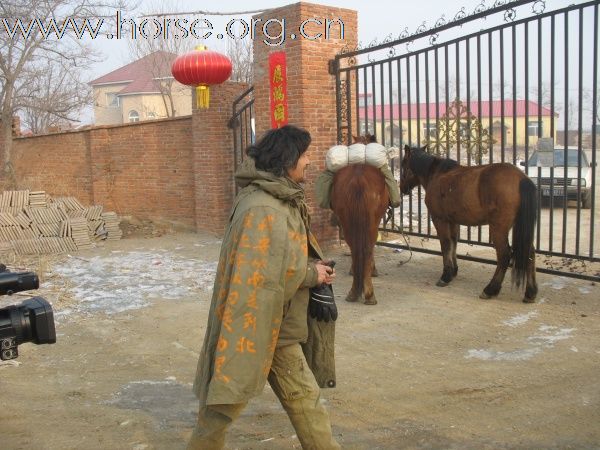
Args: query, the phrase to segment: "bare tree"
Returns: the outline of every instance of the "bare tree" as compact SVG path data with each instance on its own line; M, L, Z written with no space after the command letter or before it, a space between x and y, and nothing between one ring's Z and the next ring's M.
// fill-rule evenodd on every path
M241 82L252 83L253 75L253 50L252 41L249 39L243 39L235 38L227 41L227 55L232 62L233 70L231 78L232 81Z
M57 127L61 128L70 126L72 122L80 122L75 118L81 110L91 103L92 98L89 86L81 80L81 74L64 66L64 61L55 61L46 67L40 67L36 70L32 70L27 73L30 78L26 84L29 88L29 96L23 96L23 103L21 107L21 113L25 127L35 134L46 132L52 127Z
M541 99L541 106L548 108L550 108L552 103L552 91L555 90L558 83L555 82L553 87L550 83L542 83L541 86L531 86L529 90L529 98L537 103L540 97Z
M595 108L595 116L593 122L599 126L600 126L600 89L596 88L595 105L594 102L594 94L592 89L589 88L585 89L584 87L583 91L584 105L585 105L584 109L591 115L593 114Z
M88 68L92 62L99 60L99 55L91 49L84 38L106 31L117 10L124 11L128 10L121 0L8 0L0 2L0 141L4 150L3 163L3 173L9 185L15 185L16 181L13 167L11 163L12 153L12 119L16 112L25 108L37 108L43 106L36 102L36 84L31 85L39 76L40 72L52 67L67 69L72 72L81 71ZM68 108L55 112L64 119L73 120L73 111ZM47 103L44 108L50 109Z

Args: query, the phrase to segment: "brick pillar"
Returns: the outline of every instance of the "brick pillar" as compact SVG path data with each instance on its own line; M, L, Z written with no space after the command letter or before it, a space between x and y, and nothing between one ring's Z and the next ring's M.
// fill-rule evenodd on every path
M310 152L311 165L309 169L305 188L312 219L312 230L323 247L338 242L338 229L329 225L330 211L319 208L316 204L314 196L314 182L319 173L324 169L326 152L337 141L336 117L335 76L328 73L328 62L346 46L354 48L357 42L357 11L301 2L272 10L254 17L256 34L254 40L254 89L257 137L271 128L270 111L268 60L269 53L277 51L285 51L287 63L287 86L289 113L289 123L305 128L311 133L312 141ZM277 36L281 30L281 23L285 20L285 38L279 45L280 39L269 40L263 32L263 25L270 19L274 19L267 30L268 36ZM330 35L326 38L325 27L327 19L331 21L340 20L344 26L344 38L340 39L340 27L334 23L329 30ZM301 35L300 25L305 22L304 34L310 37L323 33L320 38L312 40ZM270 47L264 40L278 44Z
M243 83L227 82L223 84L210 87L210 107L206 109L195 109L195 98L193 98L192 127L193 149L193 160L195 192L196 229L222 234L229 215L234 195L234 183L233 179L234 165L234 151L232 130L227 126L232 114L232 103L248 87Z

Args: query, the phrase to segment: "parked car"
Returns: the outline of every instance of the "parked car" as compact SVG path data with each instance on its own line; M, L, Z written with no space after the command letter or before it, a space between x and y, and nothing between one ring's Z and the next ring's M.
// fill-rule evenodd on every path
M541 192L543 199L552 197L560 199L566 198L580 202L583 209L591 208L593 183L592 176L592 167L585 150L581 150L576 147L567 147L566 152L564 147L555 147L553 151L537 150L532 153L528 162L528 174ZM581 164L581 169L579 173L579 160ZM566 174L565 171L565 154L566 156ZM524 160L520 165L525 166Z

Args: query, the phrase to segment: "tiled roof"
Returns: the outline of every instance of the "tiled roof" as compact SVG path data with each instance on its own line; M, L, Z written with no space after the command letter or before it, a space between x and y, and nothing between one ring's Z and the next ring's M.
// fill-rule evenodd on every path
M171 77L171 63L178 55L162 51L157 51L124 66L100 77L88 83L93 86L114 83L127 83L129 84L118 93L123 94L128 94L140 92L159 92L157 82L153 79L164 77Z
M120 94L147 93L159 93L160 91L158 83L156 80L138 79L130 83L117 93Z
M370 120L375 115L378 120L382 117L382 109L385 120L389 119L393 116L394 120L398 120L401 112L402 120L416 119L418 111L418 116L421 120L434 119L437 117L441 117L445 114L447 107L445 103L440 103L436 110L436 103L426 103L408 105L402 103L401 110L397 104L392 105L390 114L390 105L376 105L373 112L373 105L363 106L359 107L359 118L364 119L367 113ZM529 117L537 116L539 110L542 116L551 116L552 112L549 108L543 107L539 108L538 104L531 101L517 100L516 103L511 100L504 100L504 117L512 117L514 112L512 108L516 107L516 117L526 116L526 106L528 106L528 113ZM481 101L481 117L490 117L490 107L492 117L500 117L502 110L502 101L496 100L491 102L487 101ZM479 106L477 101L471 101L469 110L473 116L478 117Z

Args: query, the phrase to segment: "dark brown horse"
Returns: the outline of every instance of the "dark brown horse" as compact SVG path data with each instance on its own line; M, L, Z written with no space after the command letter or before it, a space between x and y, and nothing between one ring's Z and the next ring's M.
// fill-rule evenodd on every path
M376 273L374 258L374 248L377 238L379 224L389 204L389 195L384 176L378 168L367 164L351 164L340 169L334 174L331 198L332 208L341 226L344 238L351 250L353 280L352 287L346 298L349 303L364 299L364 304L373 305L377 303L374 293L371 277ZM368 135L360 138L354 138L356 143L366 143L375 142L374 136Z
M506 163L499 163L468 167L459 165L456 161L433 156L426 152L426 147L419 149L406 146L401 165L400 189L403 194L408 194L414 186L421 185L426 190L425 202L439 237L443 259L443 272L437 286L446 286L458 273L456 249L460 225L480 225L489 224L489 231L497 256L497 267L493 277L480 296L487 299L498 295L507 269L512 262L512 282L518 286L526 285L523 301L529 303L534 302L538 289L535 277L535 251L533 245L535 225L537 215L536 186L526 175L513 165ZM512 255L508 237L512 227Z

